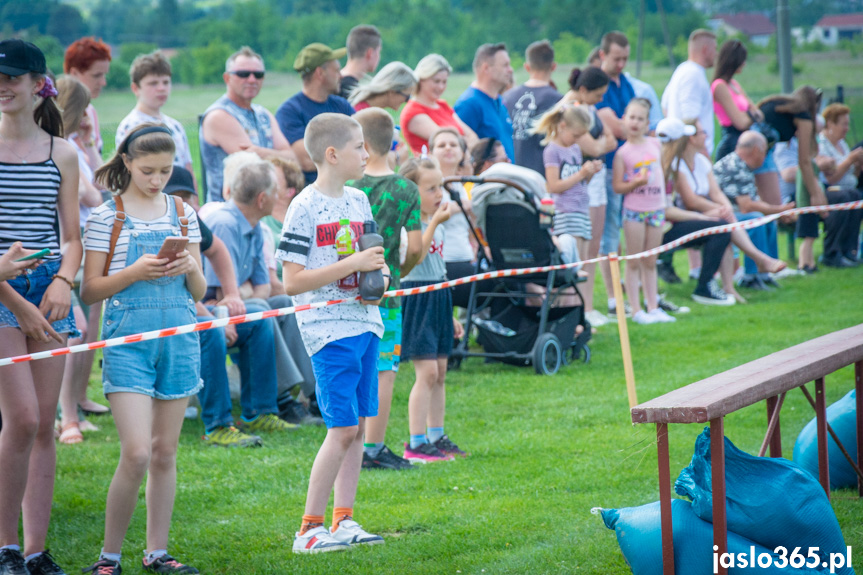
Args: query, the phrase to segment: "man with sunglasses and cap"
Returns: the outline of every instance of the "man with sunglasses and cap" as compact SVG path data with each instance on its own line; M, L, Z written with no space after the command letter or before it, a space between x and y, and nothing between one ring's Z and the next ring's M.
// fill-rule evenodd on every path
M296 155L272 114L262 106L252 102L262 88L265 72L263 58L246 45L227 59L223 79L227 88L226 94L221 97L205 111L200 124L200 145L207 201L223 201L223 161L229 155L237 151L246 150L254 152L264 159L275 156L296 160Z
M348 101L338 95L340 91L341 79L339 60L346 55L346 48L332 49L321 43L311 43L299 51L294 63L294 68L301 76L303 85L302 90L284 102L277 110L276 117L279 127L290 142L303 171L307 185L313 183L317 177L317 170L304 145L304 136L306 127L313 118L323 113L339 113L351 116L356 112Z

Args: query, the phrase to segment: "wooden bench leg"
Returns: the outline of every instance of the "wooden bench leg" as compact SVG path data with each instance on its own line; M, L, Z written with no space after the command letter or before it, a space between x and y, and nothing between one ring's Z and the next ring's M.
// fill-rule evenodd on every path
M768 427L766 435L758 454L759 457L763 457L768 446L770 450L770 457L777 458L782 458L780 422L780 413L785 396L784 392L777 396L771 397L766 399L768 419Z
M815 385L816 418L819 467L819 480L827 495L830 500L829 461L828 452L828 439L825 396L824 391L824 377L816 379Z
M855 363L855 378L856 400L856 412L857 416L856 420L857 428L857 458L858 466L863 467L863 361ZM863 498L863 478L858 476L858 495Z
M668 433L668 423L656 423L657 439L658 467L660 499L662 544L663 568L663 575L675 575L672 514L671 503L671 487L670 464Z
M710 421L711 447L711 453L713 512L713 530L714 550L720 557L728 551L727 542L726 488L725 473L724 430L724 419L720 417ZM717 572L722 575L727 575L727 568L720 565Z

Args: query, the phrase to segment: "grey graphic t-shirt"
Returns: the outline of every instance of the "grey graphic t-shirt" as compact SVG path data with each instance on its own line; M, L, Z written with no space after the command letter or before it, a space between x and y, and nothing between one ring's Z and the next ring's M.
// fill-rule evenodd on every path
M362 232L363 221L374 220L367 196L355 188L345 187L343 197L335 198L322 194L312 185L307 187L292 201L286 216L280 242L275 255L277 260L303 265L307 269L317 269L336 263L338 259L335 243L340 219L346 218L350 219L356 250L356 241ZM297 313L296 317L305 347L310 356L321 350L327 343L373 331L380 338L383 334L383 326L378 308L357 302L328 306ZM292 301L297 305L355 297L359 295L359 289L343 290L335 282L317 289L294 296Z
M545 176L542 154L544 148L540 143L542 135L533 135L529 132L538 118L556 104L563 96L552 86L532 87L522 85L514 88L503 95L503 101L511 117L513 126L513 140L515 156L514 161L516 165L530 168Z

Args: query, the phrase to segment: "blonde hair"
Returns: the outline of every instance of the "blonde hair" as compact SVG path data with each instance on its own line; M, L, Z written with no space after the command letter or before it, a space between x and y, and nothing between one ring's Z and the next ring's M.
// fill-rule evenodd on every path
M417 84L417 80L413 71L405 64L401 62L391 62L386 65L368 82L357 87L350 93L349 102L353 105L366 101L375 96L392 92L412 92Z
M419 183L419 179L421 174L421 170L440 170L440 165L436 158L429 156L423 156L421 157L412 157L405 162L401 167L399 171L399 175L417 184Z
M666 178L676 182L678 176L680 163L684 152L692 136L683 135L680 138L662 143L661 160L662 169ZM683 120L684 124L695 126L697 119L690 118Z
M361 127L363 131L364 140L368 151L376 156L386 156L389 152L393 143L394 129L394 123L391 116L381 108L371 107L357 112L354 117Z
M447 60L442 55L433 53L422 58L418 63L414 71L414 73L417 79L417 83L413 90L415 94L419 93L420 84L422 81L430 78L442 71L446 71L448 74L452 73L452 69Z
M56 102L61 111L62 122L65 135L74 134L78 129L87 107L91 101L91 97L89 89L75 77L66 75L60 77L57 81L56 85L58 92Z
M314 117L309 123L306 128L303 142L307 152L314 163L319 166L324 163L326 150L330 147L341 149L348 143L353 135L351 130L355 128L362 131L361 125L352 117L338 113L323 113Z
M546 145L557 137L559 123L560 124L562 120L568 127L574 128L579 127L587 132L594 126L594 119L588 108L582 105L574 105L569 103L565 103L555 106L538 119L531 131L534 134L541 134L545 136L541 143L542 145Z

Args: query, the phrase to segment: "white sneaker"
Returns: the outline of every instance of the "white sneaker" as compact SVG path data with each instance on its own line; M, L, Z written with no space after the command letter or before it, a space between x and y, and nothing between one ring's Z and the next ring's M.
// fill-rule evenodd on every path
M769 274L773 280L778 280L790 277L797 277L802 275L806 275L805 272L801 272L800 270L789 268L791 267L786 267L778 272Z
M308 531L302 535L296 532L292 549L293 553L315 553L350 550L350 545L333 537L327 529L323 526L319 526Z
M596 310L591 310L585 314L586 319L588 320L592 327L599 327L611 323L611 320L601 313Z
M643 310L640 310L634 314L632 318L633 322L644 325L656 323L657 320L650 314Z
M658 307L648 313L648 315L654 318L654 323L671 323L676 322L676 318L672 316L667 313L661 308Z
M349 519L345 519L340 522L338 527L334 532L330 530L330 536L335 540L350 545L364 545L381 544L385 542L382 536L368 533L356 522Z

